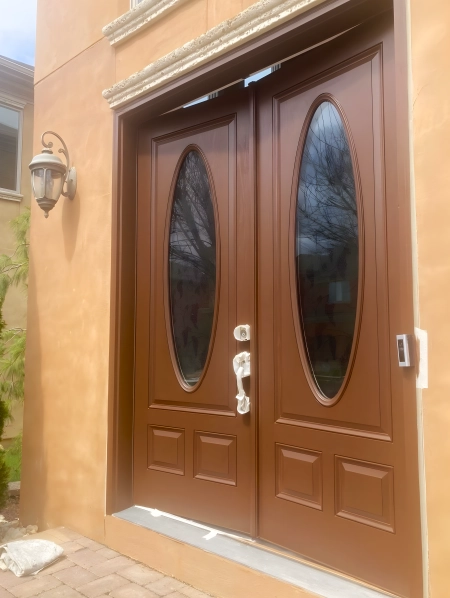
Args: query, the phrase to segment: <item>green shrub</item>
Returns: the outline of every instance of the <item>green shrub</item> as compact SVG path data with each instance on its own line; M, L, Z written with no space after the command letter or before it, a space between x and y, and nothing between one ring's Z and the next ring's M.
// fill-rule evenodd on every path
M8 484L10 476L10 470L6 462L5 457L5 453L3 450L0 454L0 509L4 506L7 500L8 496ZM7 404L2 400L0 400L0 438L3 434L5 422L9 416L9 410ZM1 311L0 313L0 319L1 317Z
M6 463L3 454L0 459L0 509L4 507L7 501L8 497L8 487L10 472L8 465Z
M9 482L20 481L21 477L22 449L22 434L19 434L14 440L12 445L4 452L5 462L9 469Z
M28 233L30 221L30 210L25 210L12 220L10 224L16 238L16 249L12 255L0 254L0 399L8 404L8 409L13 401L23 401L24 387L26 330L19 328L8 328L2 318L1 311L9 287L20 286L26 293L29 264L29 252Z
M13 401L23 401L24 387L24 371L26 330L18 328L8 329L2 316L2 308L8 289L13 286L22 286L26 292L28 275L29 257L28 233L30 220L30 210L24 210L18 217L11 221L11 226L16 238L16 249L12 255L0 255L0 439L2 438L5 422L10 416L10 407ZM9 450L0 452L0 509L5 505L8 495L8 481L20 479L21 459L21 448L22 444L20 435Z
M8 498L8 484L10 476L10 470L6 462L5 456L5 452L1 451L0 454L0 508L3 508ZM10 416L10 412L8 404L4 400L0 399L0 438L2 437L4 428L6 421ZM4 323L2 319L2 312L1 308L2 304L0 300L0 338L2 334L2 328L4 328ZM1 352L0 354L0 360L1 358Z

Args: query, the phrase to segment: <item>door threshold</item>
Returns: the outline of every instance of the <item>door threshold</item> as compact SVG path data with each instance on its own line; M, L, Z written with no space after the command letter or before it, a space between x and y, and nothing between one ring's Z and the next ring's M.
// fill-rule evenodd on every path
M198 549L233 562L323 598L385 598L393 595L366 586L358 582L339 575L312 563L308 563L289 553L284 553L282 549L265 544L246 536L213 527L154 509L138 506L134 506L114 514L113 518L118 518Z

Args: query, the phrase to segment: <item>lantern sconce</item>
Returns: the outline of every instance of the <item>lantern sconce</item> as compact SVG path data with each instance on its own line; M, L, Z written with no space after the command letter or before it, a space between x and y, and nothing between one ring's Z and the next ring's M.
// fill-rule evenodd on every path
M34 156L29 166L31 173L31 179L32 187L37 203L45 213L45 218L48 218L49 211L53 209L57 202L61 194L70 199L74 199L76 192L77 182L76 169L70 166L70 160L67 146L61 137L53 131L47 131L42 134L41 141L43 148L41 154ZM51 149L53 146L53 141L45 142L44 137L47 135L53 135L60 141L62 146L57 152L64 154L66 161L66 166L62 161L58 156L54 155ZM66 184L66 190L63 189Z

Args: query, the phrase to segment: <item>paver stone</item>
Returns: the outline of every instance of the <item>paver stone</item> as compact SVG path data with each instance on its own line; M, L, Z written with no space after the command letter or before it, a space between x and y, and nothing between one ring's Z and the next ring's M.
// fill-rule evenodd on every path
M146 586L146 588L152 591L159 596L166 596L179 590L185 587L185 584L178 580L174 578L170 577L164 577L157 581Z
M143 587L139 585L131 583L112 591L109 595L113 598L159 598L158 595Z
M128 581L121 577L115 574L113 574L95 580L78 588L77 590L89 598L97 598L103 594L107 594L113 590L124 585L128 585Z
M90 571L77 565L73 567L56 573L55 572L55 577L65 584L73 588L77 588L99 578Z
M32 577L34 578L27 577L28 581L25 583L12 587L9 591L17 598L28 598L36 596L47 590L49 590L61 584L61 582L52 576L45 576L40 578Z
M137 564L130 567L120 570L118 574L135 583L141 585L147 585L155 582L163 578L164 575L150 568L140 564Z

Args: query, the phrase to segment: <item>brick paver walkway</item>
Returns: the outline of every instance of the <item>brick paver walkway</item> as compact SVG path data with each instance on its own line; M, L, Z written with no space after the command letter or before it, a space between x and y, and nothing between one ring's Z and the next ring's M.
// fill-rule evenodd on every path
M18 578L13 573L0 571L0 598L28 598L38 596L42 598L104 598L108 596L115 598L210 598L206 594L120 554L90 539L64 528L59 528L34 536L52 540L64 548L63 558L34 576Z

